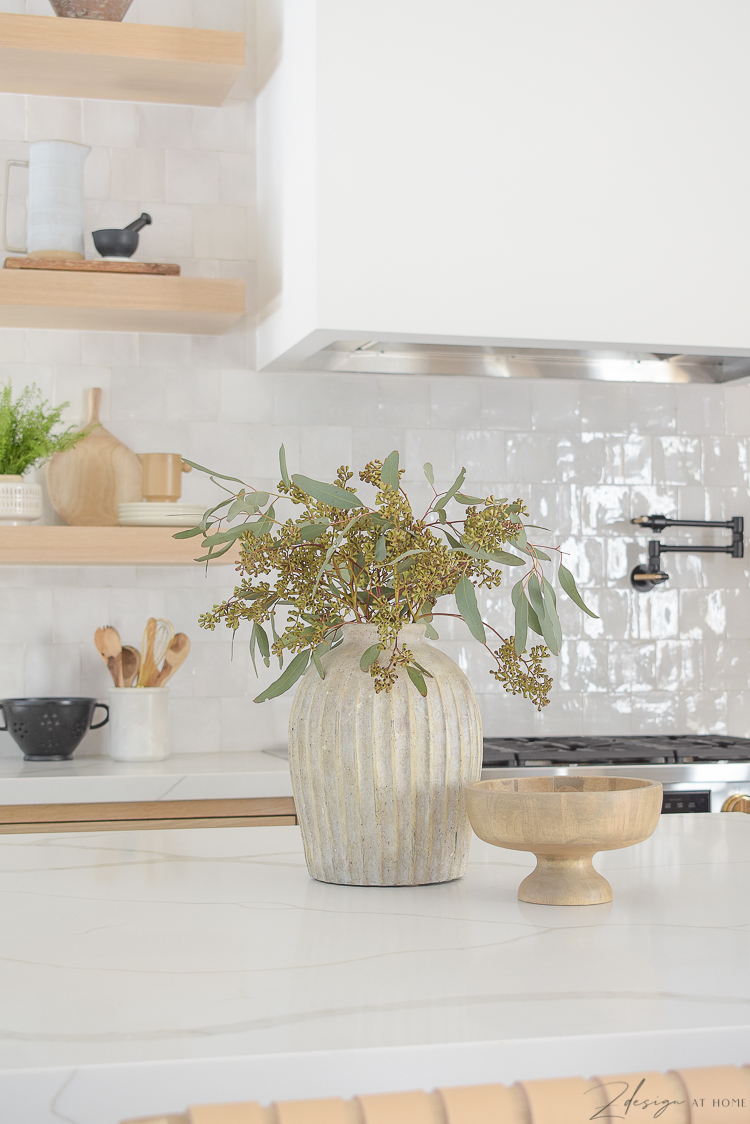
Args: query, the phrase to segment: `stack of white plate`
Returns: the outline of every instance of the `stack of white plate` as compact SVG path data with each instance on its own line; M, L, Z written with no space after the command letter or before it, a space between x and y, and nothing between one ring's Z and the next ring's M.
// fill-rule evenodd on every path
M119 504L119 523L123 526L169 526L177 528L198 526L206 509L203 505L168 502L142 502L123 503Z

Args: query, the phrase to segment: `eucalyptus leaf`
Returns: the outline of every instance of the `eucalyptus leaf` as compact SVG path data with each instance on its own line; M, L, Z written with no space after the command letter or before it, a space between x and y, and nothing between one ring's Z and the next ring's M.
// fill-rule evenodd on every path
M550 561L550 556L540 548L528 543L527 550L530 555L544 561Z
M558 574L561 586L569 598L580 608L590 616L595 619L599 619L597 614L596 614L586 606L578 590L572 573L561 563L559 567Z
M230 522L239 514L255 514L259 508L267 503L269 497L267 492L255 493L249 496L245 495L237 498L229 508L226 517ZM258 497L262 497L259 501Z
M458 491L453 498L462 505L467 506L475 506L484 503L484 499L482 498L466 495Z
M552 618L548 612L545 616L540 619L543 637L547 646L551 653L555 655L559 654L559 650Z
M381 535L376 542L374 553L374 560L377 562L382 562L386 560L387 546L386 535Z
M422 665L415 660L413 658L411 661L411 665L417 668L424 675L431 679L435 677Z
M326 523L317 523L305 525L300 527L298 533L301 541L312 541L324 535L330 524Z
M273 613L270 618L271 625L273 638L274 642L278 641L279 637L275 625L275 613ZM283 654L280 653L278 656L279 664L279 669L283 668Z
M312 651L312 659L321 680L325 680L325 674L317 648Z
M439 640L439 635L433 625L431 621L428 621L425 626L425 635L428 639L435 640Z
M562 643L562 631L556 606L556 596L554 590L545 577L542 583L542 593L544 598L546 610L546 614L551 624L554 634L556 650L555 654L559 654Z
M522 592L516 603L515 610L515 625L514 644L516 655L521 656L525 650L527 637L528 625L528 603L525 596Z
M202 518L200 525L201 529L205 530L207 528L207 524L209 517L222 508L232 503L234 499L233 496L225 500L221 501L205 512Z
M398 576L402 574L413 567L415 563L415 557L407 557L398 563L395 567L395 572ZM418 554L422 552L414 552Z
M247 533L248 529L254 525L251 524L243 524L237 527L229 528L224 531L219 531L206 535L202 544L205 548L212 544L232 543Z
M368 648L363 654L360 659L360 667L363 672L369 671L371 665L375 663L379 656L381 650L378 644L375 644Z
M393 450L388 456L384 462L381 471L381 479L382 483L395 490L399 489L399 456L398 451Z
M199 471L203 472L213 477L241 484L244 488L248 487L242 480L216 472L189 460L183 457L182 459L184 463Z
M192 527L177 533L172 536L175 539L185 539L204 534L204 529L199 526Z
M220 557L231 549L233 544L230 542L221 546L220 549L216 550L211 547L205 555L195 559L196 562L210 561L216 558Z
M267 634L261 625L254 621L253 634L256 638L261 655L267 667L270 666L270 646Z
M411 549L401 554L395 559L394 559L388 564L394 565L409 557L419 555L425 553L425 549Z
M486 635L478 608L474 586L466 576L462 575L459 580L455 591L455 595L459 612L469 628L473 636L482 643L486 643Z
M459 491L465 479L466 473L465 468L462 468L458 476L447 492L436 501L433 505L433 509L438 510L442 510L453 496Z
M342 510L364 507L363 501L352 493L338 486L318 481L299 474L293 474L292 479L293 483L305 493L317 501Z
M300 678L307 668L311 651L306 650L297 654L280 677L258 696L253 701L260 703L285 693Z
M423 470L426 478L430 484L434 487L434 472L432 464L427 461L423 466Z
M257 668L255 653L256 646L261 647L258 643L258 634L263 632L262 628L254 620L249 645L249 649L256 676L256 678L258 673ZM266 666L269 666L270 661L266 659ZM266 638L266 645L268 645L267 636Z
M270 532L275 522L275 511L272 505L267 511L259 520L253 523L245 524L245 528L251 528L255 536L259 539Z
M472 547L459 542L448 531L443 532L454 550L465 553L470 556L504 565L515 566L524 564L523 560L514 555L504 551L485 551L481 549Z
M527 618L528 628L541 636L543 635L540 622L535 611L527 601ZM523 579L512 588L512 601L514 608L517 607L520 598L525 598L524 583Z
M287 487L291 487L291 481L287 467L286 456L284 444L282 443L279 450L279 459L281 476L284 483Z
M407 665L406 669L410 679L419 692L423 697L427 697L427 688L422 674L417 668L410 665Z
M531 605L538 617L541 623L545 616L545 607L542 595L540 584L536 574L532 573L529 578L527 589L528 597Z
M541 623L534 609L529 604L528 609L528 628L540 636L543 636L543 632Z

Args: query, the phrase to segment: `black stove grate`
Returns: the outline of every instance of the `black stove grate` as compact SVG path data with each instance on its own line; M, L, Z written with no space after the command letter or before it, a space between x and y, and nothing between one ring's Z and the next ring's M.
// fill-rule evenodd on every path
M483 763L485 767L511 767L555 765L613 765L715 762L724 761L750 761L750 739L716 735L652 735L654 736L572 737L547 738L543 737L484 738Z

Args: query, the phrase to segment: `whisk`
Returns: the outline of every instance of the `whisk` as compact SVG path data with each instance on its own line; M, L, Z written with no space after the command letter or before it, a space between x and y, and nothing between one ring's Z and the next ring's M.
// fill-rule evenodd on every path
M142 645L142 657L136 686L145 687L157 675L159 666L162 662L175 636L174 629L170 621L165 619L149 618L144 631Z

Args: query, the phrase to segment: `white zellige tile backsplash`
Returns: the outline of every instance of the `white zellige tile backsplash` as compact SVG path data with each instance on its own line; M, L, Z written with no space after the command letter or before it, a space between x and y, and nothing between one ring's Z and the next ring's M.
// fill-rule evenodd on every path
M440 622L441 642L467 672L481 701L486 734L716 732L750 735L750 605L748 564L722 556L666 556L669 584L645 596L632 591L627 574L645 556L649 532L634 534L630 516L651 512L701 519L748 515L750 388L457 378L254 373L250 318L220 337L0 330L0 374L17 389L34 382L53 403L70 400L69 421L82 419L86 387L104 388L103 423L136 451L175 451L224 472L272 487L278 479L277 447L284 441L290 466L313 476L331 475L342 462L357 467L398 447L415 502L426 496L421 464L429 460L445 486L464 465L473 491L524 498L536 521L551 529L539 540L560 542L598 620L584 617L563 597L564 650L553 663L553 702L539 715L526 701L506 695L488 672L487 660L459 621ZM139 644L146 617L167 616L192 638L193 653L172 687L172 739L175 752L233 751L284 744L290 698L257 707L251 699L278 670L265 671L256 682L244 639L199 630L196 617L233 588L232 568L108 568L2 567L0 571L0 696L80 693L105 698L109 679L91 641L96 627L111 622L129 643ZM217 109L0 95L0 159L25 158L31 139L75 139L93 147L86 165L87 230L125 224L147 209L155 223L142 234L139 259L179 262L185 274L245 277L252 309L255 223L251 83L248 73L225 106ZM134 0L128 20L251 31L251 5L242 0ZM10 200L11 238L24 237L24 174L17 175ZM185 500L209 503L212 485L195 473L183 478ZM50 15L48 0L0 0L0 11ZM506 591L485 599L491 619L512 628ZM725 542L726 532L672 531L664 541ZM107 728L88 736L78 754L106 751ZM18 754L8 735L2 734L0 754Z

